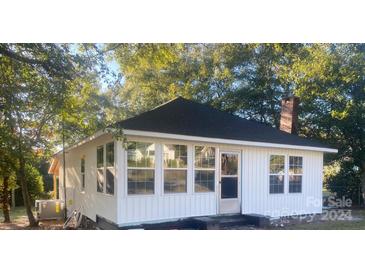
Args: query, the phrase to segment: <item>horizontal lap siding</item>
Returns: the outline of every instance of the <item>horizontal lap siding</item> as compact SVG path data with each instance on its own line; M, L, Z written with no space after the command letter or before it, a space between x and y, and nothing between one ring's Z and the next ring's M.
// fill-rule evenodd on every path
M277 149L259 148L248 147L243 150L244 155L242 164L243 188L242 202L243 206L243 213L254 213L268 215L273 217L300 214L320 213L322 210L322 181L323 153L306 151ZM285 194L269 194L269 156L272 154L283 154L289 156L303 156L303 170L302 193L288 193L288 181L285 182ZM286 158L286 165L289 159Z

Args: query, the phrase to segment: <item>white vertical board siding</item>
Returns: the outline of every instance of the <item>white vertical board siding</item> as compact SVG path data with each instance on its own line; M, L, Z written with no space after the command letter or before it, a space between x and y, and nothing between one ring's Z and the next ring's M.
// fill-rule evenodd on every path
M293 150L247 147L243 149L242 174L242 214L248 214L253 213L266 215L274 217L302 214L322 213L322 181L323 159L323 152L318 152ZM289 193L289 188L288 175L285 179L285 187L284 194L269 194L269 157L276 154L285 156L286 169L288 169L289 156L303 156L303 162L302 193Z
M117 179L119 170L116 165L118 156L115 156L116 173L114 187L114 195L111 195L97 192L96 179L96 152L97 146L103 145L112 141L111 136L103 136L90 142L66 152L66 173L67 205L70 212L75 209L81 208L83 214L89 218L95 221L97 215L104 217L113 222L117 223L117 196L118 188ZM81 191L81 158L85 155L85 191ZM61 160L59 179L60 191L60 198L64 200L63 191L63 164ZM62 154L60 157L62 160Z
M129 140L155 143L155 193L151 195L127 195L127 154L121 142L115 141L115 176L114 195L96 192L96 152L97 146L106 144L112 140L111 136L104 135L67 152L66 161L67 201L72 200L71 210L82 206L83 214L95 221L96 214L120 225L168 220L194 216L216 215L219 211L219 151L233 150L241 152L241 214L257 213L274 217L301 214L320 213L322 209L322 186L323 152L273 148L253 147L237 145L226 145L211 143L202 143L168 139L127 136ZM163 194L163 171L162 146L167 143L178 144L186 144L188 148L188 158L187 193ZM303 156L303 170L302 193L288 193L288 177L285 178L285 194L269 194L269 158L271 154L286 155L286 168L288 168L288 156ZM216 179L215 192L199 193L194 193L194 145L201 145L214 146L216 150ZM85 163L86 187L84 192L81 191L80 159L85 155ZM61 199L63 199L62 184L62 161L61 161L59 182Z
M121 144L118 145L120 152L120 163L119 167L125 172L120 173L122 177L119 183L120 188L119 197L119 224L122 225L153 221L158 221L195 216L200 216L213 215L217 214L217 184L215 192L203 193L194 193L194 176L193 167L194 163L193 154L194 144L192 143L175 140L168 140L133 138L133 140L138 140L142 142L151 142L155 143L155 194L151 195L127 195L127 155ZM187 145L188 149L187 193L163 194L163 161L162 156L163 144L168 144L166 143Z
M195 195L187 194L175 195L139 197L138 196L128 197L122 199L120 215L120 224L137 223L143 222L165 220L195 216L216 215L216 209L215 194L199 194Z
M323 153L290 149L247 147L235 145L224 145L208 143L196 143L185 141L151 138L134 137L129 139L144 142L152 142L156 144L155 188L155 195L127 195L126 153L122 146L118 145L120 152L120 164L118 210L118 224L123 225L145 222L175 219L194 216L214 215L218 214L219 200L219 151L233 150L241 152L241 214L248 214L253 213L267 215L274 217L301 214L322 213L322 185ZM188 180L187 193L181 194L164 194L162 174L163 170L162 147L164 143L187 144L189 158L188 169ZM303 164L302 193L288 193L288 175L285 179L285 194L269 194L269 158L271 154L285 155L286 170L288 167L289 156L303 156ZM216 183L215 192L207 193L194 193L193 151L194 145L201 145L214 146L216 150Z

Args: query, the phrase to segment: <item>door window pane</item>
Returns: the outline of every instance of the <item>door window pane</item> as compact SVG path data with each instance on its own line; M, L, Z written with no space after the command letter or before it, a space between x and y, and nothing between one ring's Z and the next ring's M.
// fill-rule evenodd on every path
M238 178L236 177L224 177L222 178L221 179L221 198L224 199L233 198L237 198L238 196Z
M236 154L222 154L221 157L221 175L237 175L238 173L238 155Z

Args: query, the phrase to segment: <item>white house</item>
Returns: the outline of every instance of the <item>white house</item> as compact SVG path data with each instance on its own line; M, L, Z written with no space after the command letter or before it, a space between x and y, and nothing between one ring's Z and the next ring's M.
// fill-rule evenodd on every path
M69 209L80 209L85 216L94 221L100 217L118 226L126 226L150 222L158 222L196 216L206 216L232 213L243 214L260 214L274 217L316 213L322 213L322 191L323 153L337 153L337 150L311 140L284 131L292 132L296 130L296 108L298 103L294 97L283 100L281 130L220 111L208 106L180 98L175 99L140 115L120 122L115 125L122 128L127 139L126 143L114 140L110 134L100 131L66 150L66 200ZM54 155L49 172L59 177L59 197L64 198L62 151Z

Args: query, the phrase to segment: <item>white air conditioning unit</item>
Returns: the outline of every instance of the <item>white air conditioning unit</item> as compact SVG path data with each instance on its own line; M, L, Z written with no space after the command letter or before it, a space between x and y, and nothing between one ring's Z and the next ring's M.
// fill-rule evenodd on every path
M58 200L36 200L35 202L35 206L38 220L64 219L64 201Z

